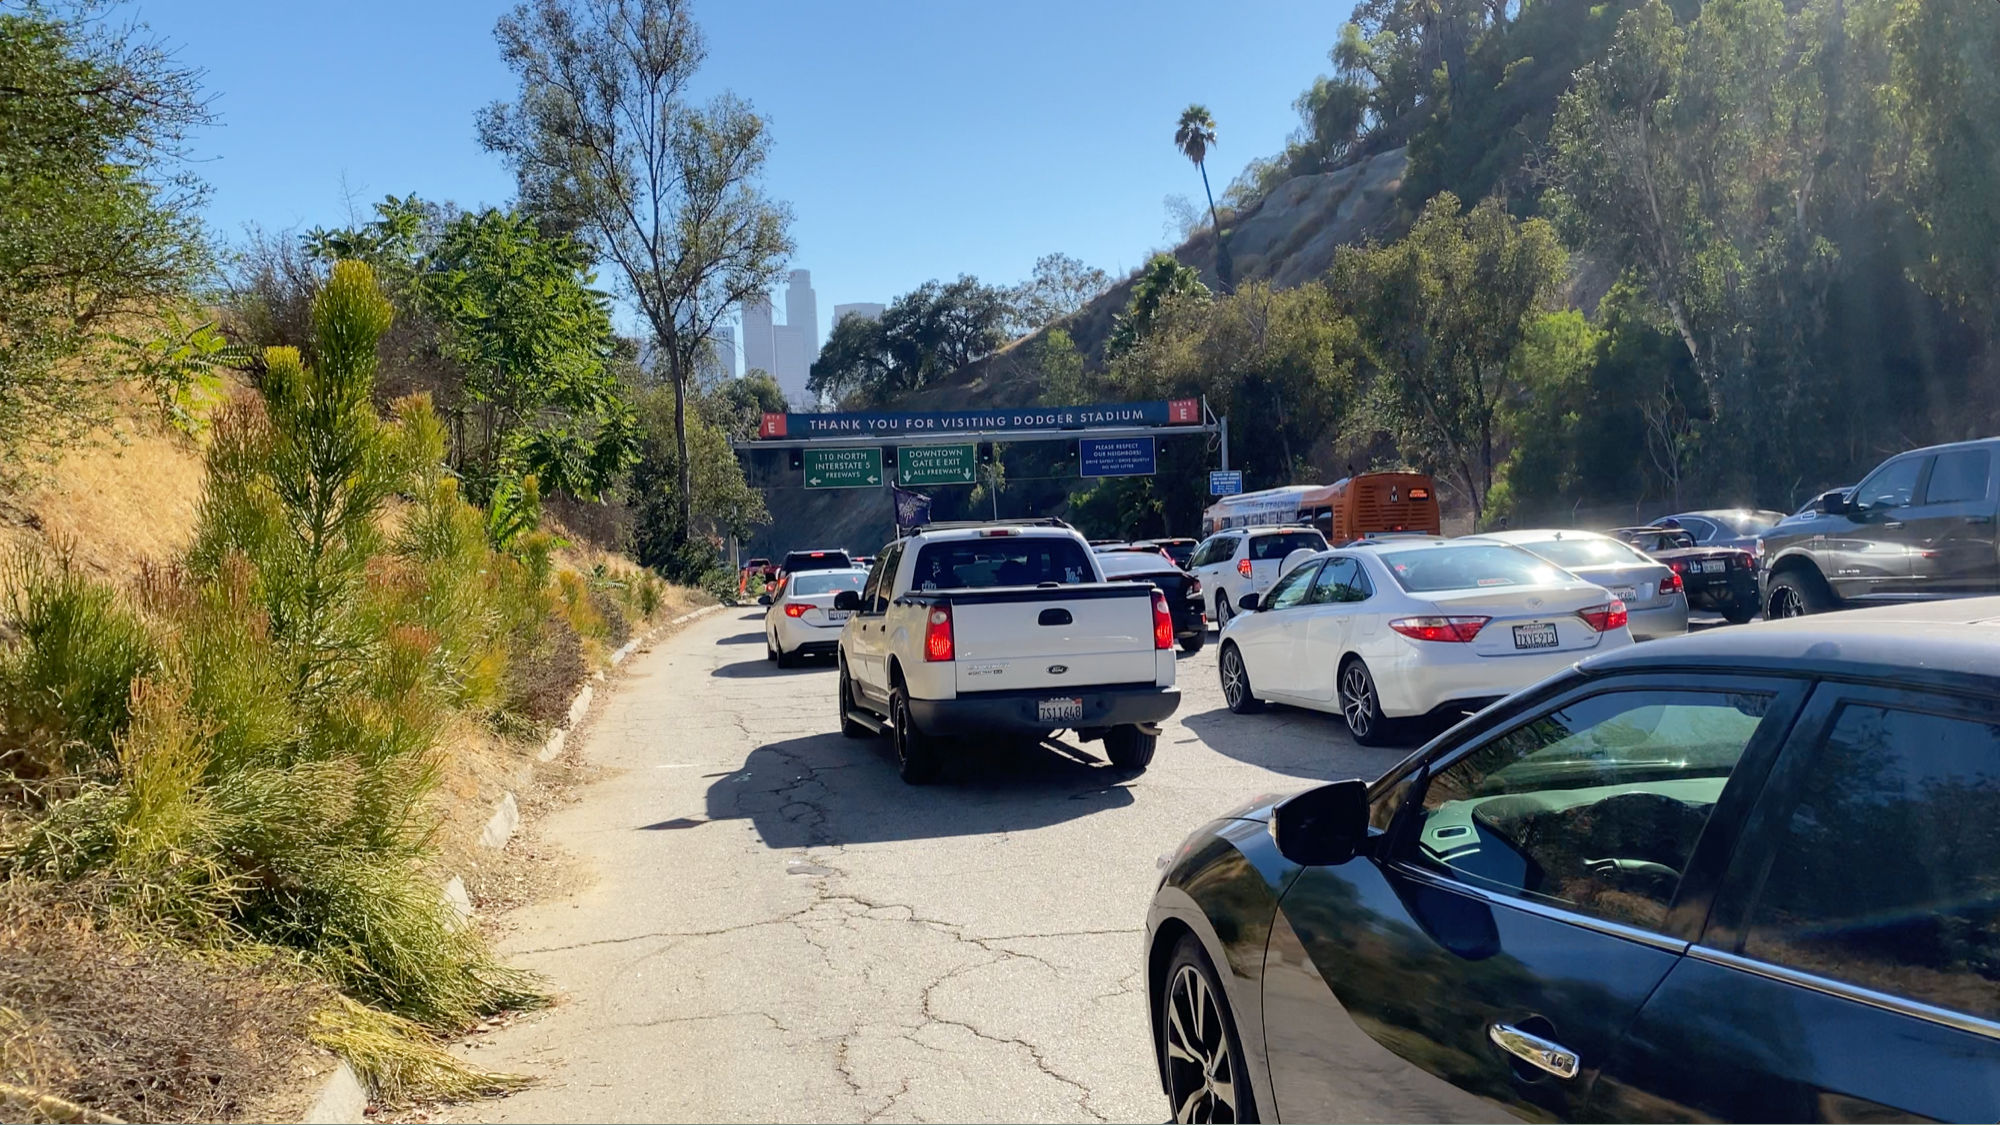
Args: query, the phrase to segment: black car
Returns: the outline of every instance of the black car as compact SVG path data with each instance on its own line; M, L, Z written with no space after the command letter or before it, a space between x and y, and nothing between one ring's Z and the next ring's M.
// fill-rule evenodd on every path
M780 577L811 570L852 569L854 565L848 552L842 549L795 550L786 555L779 571Z
M1184 653L1198 652L1205 643L1207 628L1205 605L1199 581L1156 551L1144 550L1118 550L1097 553L1097 561L1107 581L1148 581L1165 594L1178 644Z
M1186 569L1199 541L1192 538L1168 538L1141 541L1136 545L1157 548L1164 551L1176 566Z
M1753 549L1757 536L1787 517L1783 512L1753 509L1726 509L1679 513L1655 520L1652 526L1688 530L1698 546L1731 547L1747 550Z
M1283 799L1264 798L1196 832L1168 861L1148 915L1145 964L1157 1064L1176 1120L1493 1121L1506 1112L1531 1120L2000 1121L2000 664L1993 657L2000 598L1883 608L1658 641L1608 652L1465 720L1375 782L1341 781Z
M1754 557L1749 550L1731 546L1697 546L1692 533L1684 529L1652 526L1617 528L1607 532L1672 568L1681 580L1689 606L1719 613L1732 623L1743 624L1756 617L1761 599Z

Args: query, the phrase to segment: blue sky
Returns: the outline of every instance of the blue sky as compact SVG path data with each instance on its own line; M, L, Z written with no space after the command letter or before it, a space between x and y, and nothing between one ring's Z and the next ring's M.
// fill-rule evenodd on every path
M1297 121L1289 103L1320 72L1350 6L1345 0L1084 2L915 0L696 0L710 55L696 82L699 94L731 89L771 119L775 141L766 188L795 209L796 267L812 270L824 338L835 303L889 300L928 279L968 272L1002 285L1026 277L1038 255L1059 249L1116 274L1140 265L1149 250L1166 245L1162 198L1173 193L1201 201L1198 174L1170 145L1174 118L1189 101L1207 103L1220 125L1209 174L1218 193L1249 159L1277 151ZM508 201L512 179L473 139L473 110L514 90L490 37L502 0L134 0L131 7L206 72L220 124L195 138L200 171L215 189L208 217L224 238L238 238L247 223L273 230L338 224L389 192L473 205Z

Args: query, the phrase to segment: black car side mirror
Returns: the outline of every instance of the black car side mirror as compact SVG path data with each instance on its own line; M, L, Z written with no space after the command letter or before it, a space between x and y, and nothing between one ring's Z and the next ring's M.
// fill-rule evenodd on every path
M1253 592L1242 596L1238 603L1240 609L1249 612L1256 612L1259 608L1259 596Z
M772 597L768 594L759 595L758 604L764 606L768 606L772 604Z
M1356 778L1332 783L1294 795L1274 807L1269 828L1279 851L1287 860L1307 866L1322 866L1342 864L1356 856L1368 839L1369 809L1366 783Z
M1847 494L1839 491L1829 491L1820 497L1816 506L1823 514L1834 515L1847 514L1854 510L1851 500Z
M853 612L859 610L861 605L859 593L851 590L837 592L832 607L837 611Z

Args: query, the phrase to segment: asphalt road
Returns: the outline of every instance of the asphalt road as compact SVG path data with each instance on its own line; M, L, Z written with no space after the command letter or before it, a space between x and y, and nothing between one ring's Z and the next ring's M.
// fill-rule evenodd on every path
M1378 775L1404 753L1354 747L1335 716L1288 710L1234 717L1219 698L1212 645L1180 662L1183 707L1164 732L1152 769L1134 778L1112 771L1092 744L967 749L938 786L912 789L898 780L886 739L845 740L835 726L835 674L828 662L782 672L765 661L760 614L733 610L710 616L636 659L584 736L583 752L605 775L543 826L543 836L578 855L595 875L586 891L519 911L501 949L513 962L545 973L566 1002L483 1040L480 1062L543 1075L540 1085L507 1099L454 1111L496 1121L1162 1121L1168 1109L1150 1064L1139 943L1158 858L1217 813L1262 792L1295 790L1322 779Z

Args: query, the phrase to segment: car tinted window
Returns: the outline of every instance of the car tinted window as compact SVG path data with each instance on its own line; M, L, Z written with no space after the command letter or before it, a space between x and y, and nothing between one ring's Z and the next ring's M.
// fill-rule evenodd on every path
M1983 500L1987 494L1991 456L1986 449L1971 449L1938 454L1926 490L1925 502L1930 504Z
M1566 580L1562 572L1533 555L1510 546L1471 543L1433 548L1383 553L1381 558L1403 589L1413 593L1475 588L1549 584Z
M2000 1018L2000 722L1853 704L1842 707L1815 756L1747 923L1744 953L1760 959L1987 1018Z
M1327 543L1317 531L1298 531L1252 536L1250 540L1250 558L1257 561L1268 560L1281 560L1294 551L1303 549L1314 551L1326 550Z
M903 545L898 542L886 550L873 569L863 592L864 610L877 613L885 612L892 596Z
M1411 835L1412 860L1482 887L1523 894L1616 921L1653 928L1662 923L1695 843L1730 774L1770 707L1765 694L1646 690L1609 692L1567 702L1504 733L1436 774L1425 792L1419 829Z
M1154 551L1138 552L1120 552L1099 554L1098 559L1100 568L1107 577L1151 573L1168 573L1174 569L1173 564Z
M1302 604L1311 588L1313 578L1320 570L1319 562L1309 562L1301 565L1283 575L1273 586L1264 599L1264 607L1273 610L1279 610Z
M1315 582L1307 600L1315 604L1351 603L1364 600L1373 592L1354 558L1337 557L1327 561Z
M1914 456L1901 458L1885 465L1869 476L1854 492L1854 503L1857 508L1868 509L1893 508L1907 506L1912 502L1925 457Z
M1566 568L1607 565L1631 565L1635 563L1652 563L1650 559L1626 544L1611 538L1577 537L1520 544L1528 551Z
M1194 558L1190 562L1190 566L1201 566L1210 565L1220 560L1226 540L1221 538L1213 538L1205 541L1197 547Z
M1009 586L1032 586L1046 582L1078 584L1097 580L1087 548L1068 537L999 537L940 541L925 545L918 554L912 580L912 589L931 590Z
M859 571L831 571L827 572L810 572L796 576L790 583L790 593L800 596L816 595L850 590L859 591L864 587L869 576Z

